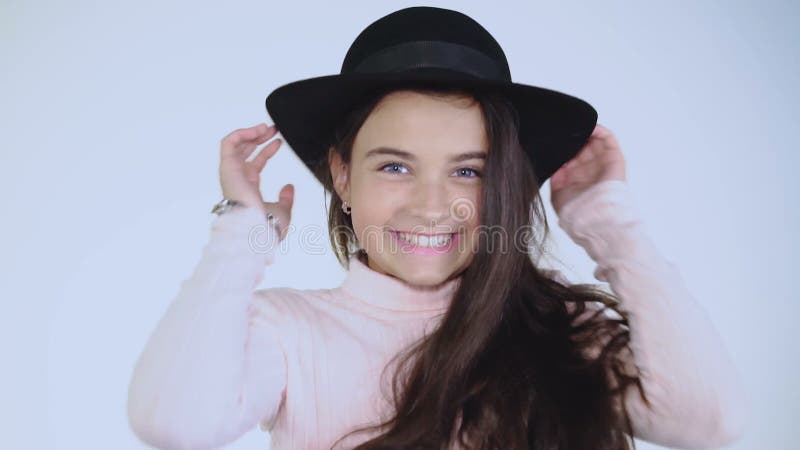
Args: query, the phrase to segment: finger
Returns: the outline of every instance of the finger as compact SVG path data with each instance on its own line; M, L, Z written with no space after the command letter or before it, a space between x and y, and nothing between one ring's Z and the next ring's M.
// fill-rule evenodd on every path
M265 134L261 135L250 141L240 144L241 149L243 157L246 158L253 154L257 147L267 141L274 136L275 132L268 132Z
M236 129L224 137L222 141L235 145L238 143L254 139L269 130L269 127L264 123L260 123L252 127Z
M566 172L563 168L559 169L551 178L551 188L556 188L556 189L560 188L565 180Z
M595 128L593 135L597 135L599 137L603 137L613 133L611 131L608 127L598 123Z
M611 130L604 126L598 124L597 133L596 137L599 141L603 142L604 145L609 146L620 146L614 134Z
M278 198L279 198L278 202L283 205L290 211L293 204L294 198L294 185L290 183L283 186L280 191Z
M253 127L236 130L223 138L221 144L224 152L233 153L245 152L248 150L252 151L251 144L256 146L260 143L265 141L277 133L277 129L274 125L270 126L262 123Z
M597 143L592 143L586 147L576 156L574 165L584 164L592 159L593 147L595 147Z
M563 167L570 170L579 165L581 165L587 161L587 155L590 150L591 143L586 145L575 155L566 163L565 163Z
M620 149L621 147L615 135L609 131L604 137L604 142L607 148Z
M280 146L283 141L279 138L269 143L263 147L257 155L253 158L251 162L256 169L256 171L260 173L263 169L267 161L276 153Z
M584 164L591 161L602 152L606 144L601 135L596 135L591 138L589 142L580 154L576 158L580 164Z
M603 152L605 152L607 147L606 142L601 138L597 138L589 147L589 153L592 159L602 156Z
M262 134L258 135L252 139L243 141L238 144L239 151L241 155L245 158L249 157L255 150L260 145L268 140L274 136L278 132L274 127L270 127Z
M584 156L589 152L583 152L566 163L560 170L563 170L562 181L566 182L567 180L572 181L577 180L576 174L585 170L586 167L590 167L595 164L595 158Z

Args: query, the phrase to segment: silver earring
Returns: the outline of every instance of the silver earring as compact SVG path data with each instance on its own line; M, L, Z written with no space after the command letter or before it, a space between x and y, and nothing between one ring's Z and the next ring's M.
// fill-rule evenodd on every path
M349 206L347 201L343 201L342 205L342 209L345 214L350 214L351 212L351 207Z

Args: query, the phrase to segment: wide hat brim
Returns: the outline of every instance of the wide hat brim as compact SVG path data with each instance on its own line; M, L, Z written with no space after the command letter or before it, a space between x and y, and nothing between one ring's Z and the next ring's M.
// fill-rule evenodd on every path
M340 119L368 94L383 86L418 81L438 82L504 94L513 103L519 118L519 139L534 168L540 186L565 163L574 157L587 142L597 123L597 111L584 100L555 90L503 80L491 80L473 77L460 72L441 68L419 68L395 73L345 73L302 79L278 87L267 96L265 102L266 109L286 143L321 182L314 169L319 164L327 162L327 153L333 132Z

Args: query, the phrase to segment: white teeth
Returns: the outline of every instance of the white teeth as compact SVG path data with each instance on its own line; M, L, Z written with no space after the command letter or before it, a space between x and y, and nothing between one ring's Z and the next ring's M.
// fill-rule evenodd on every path
M425 247L442 247L450 243L453 234L443 235L437 235L431 237L414 235L403 233L397 233L399 238L413 245Z

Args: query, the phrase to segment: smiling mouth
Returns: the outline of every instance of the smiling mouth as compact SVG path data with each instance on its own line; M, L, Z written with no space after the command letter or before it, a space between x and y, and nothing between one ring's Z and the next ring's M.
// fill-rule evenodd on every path
M429 248L444 248L450 244L456 233L423 234L415 233L408 233L395 230L390 231L401 241L416 247Z

